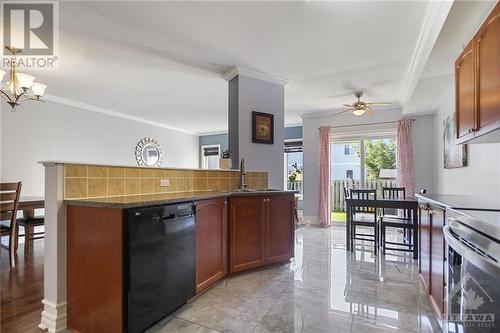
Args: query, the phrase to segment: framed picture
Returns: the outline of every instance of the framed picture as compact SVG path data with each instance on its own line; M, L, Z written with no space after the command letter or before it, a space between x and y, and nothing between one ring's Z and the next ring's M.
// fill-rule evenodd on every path
M270 114L253 111L252 114L252 143L274 144L274 115Z
M456 145L456 128L455 113L447 117L443 122L443 134L444 150L443 148L444 167L445 169L458 168L467 166L467 147L465 144L461 145Z

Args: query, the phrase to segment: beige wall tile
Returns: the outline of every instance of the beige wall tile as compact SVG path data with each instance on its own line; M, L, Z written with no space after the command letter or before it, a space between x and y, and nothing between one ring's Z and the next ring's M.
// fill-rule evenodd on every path
M125 171L125 177L128 178L136 177L140 177L140 169L138 168L126 168Z
M157 178L165 178L166 172L166 170L164 169L155 169L154 172L154 177Z
M219 179L217 179L209 178L207 181L207 190L214 191L220 190L219 181Z
M268 177L266 176L267 177L260 178L260 184L261 188L265 189L269 187L268 182Z
M65 177L87 177L87 166L83 165L65 165Z
M96 177L94 178L101 177L107 177L108 175L108 169L107 167L93 166L89 166L88 169L88 177Z
M107 195L107 178L88 178L88 196L91 197L106 197Z
M197 178L202 178L206 179L207 177L207 171L195 171L194 175L196 179Z
M167 178L174 178L175 176L175 170L166 170L165 173L166 173L165 176Z
M125 175L125 168L117 167L111 167L109 168L108 169L108 177L124 177Z
M140 194L140 178L126 178L125 181L125 194L128 195L136 194Z
M153 193L155 188L154 185L154 178L141 178L141 183L140 188L141 194L146 194Z
M108 178L108 196L120 196L125 195L125 178Z
M186 191L194 191L195 189L194 182L194 178L189 178L187 179L186 180Z
M205 178L196 178L194 182L195 191L206 191L207 189L207 179Z
M217 171L207 171L207 178L216 179L220 178L219 177L219 172Z
M140 177L143 178L153 178L155 174L155 169L145 168L141 168L140 171Z
M88 196L87 193L87 184L88 186L87 178L66 178L65 181L65 187L64 189L65 193L65 197L66 199L75 198L85 198Z
M177 178L176 181L177 191L186 191L187 178Z

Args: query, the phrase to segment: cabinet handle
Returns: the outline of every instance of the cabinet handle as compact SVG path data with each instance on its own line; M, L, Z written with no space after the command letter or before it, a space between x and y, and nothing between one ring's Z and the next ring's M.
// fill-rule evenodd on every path
M227 201L224 201L223 205L224 203L224 206L227 206Z
M263 199L263 202L266 203L267 201L267 199Z

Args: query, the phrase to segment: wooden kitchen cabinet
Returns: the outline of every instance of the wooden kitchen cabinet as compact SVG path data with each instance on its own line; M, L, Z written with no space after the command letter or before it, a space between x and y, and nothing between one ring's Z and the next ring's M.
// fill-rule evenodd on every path
M456 99L456 109L457 143L492 142L500 142L500 3L497 3L474 37L459 56L455 63Z
M456 90L456 106L457 114L456 118L457 134L457 138L464 140L472 139L474 136L473 130L475 127L475 115L476 111L475 92L475 61L473 41L471 41L456 61L455 66Z
M267 216L267 199L260 196L243 196L239 197L230 198L230 259L229 270L231 273L249 269L265 265L266 234Z
M220 199L205 200L197 202L196 207L196 291L198 294L224 277L227 273L227 239L228 235L227 220L227 198Z
M500 3L498 3L481 27L474 39L476 58L476 77L477 91L476 95L477 103L476 135L496 129L500 128Z
M293 210L294 200L293 196L274 196L269 198L268 206L269 214L267 230L267 263L287 261L293 256L294 244L293 240L295 231L294 229L293 216Z
M293 195L274 195L272 196L243 196L230 198L230 222L229 226L230 232L230 249L229 272L233 273L278 262L284 262L293 257L294 231L293 216Z
M440 319L445 310L445 264L446 260L445 249L445 243L442 230L445 222L445 208L425 202L421 202L419 206L419 231L420 235L419 246L419 268L420 278L424 288L428 294L434 309Z

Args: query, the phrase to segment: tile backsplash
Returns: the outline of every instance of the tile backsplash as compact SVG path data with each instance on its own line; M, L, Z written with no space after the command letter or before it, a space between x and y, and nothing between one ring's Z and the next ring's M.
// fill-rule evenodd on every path
M181 192L233 190L239 188L239 170L194 170L127 167L119 167L73 164L64 164L64 199L71 199L100 198L144 194L155 194ZM268 187L268 172L246 172L245 180L249 188L256 189L263 189ZM163 179L168 179L169 187L161 187L159 182Z

